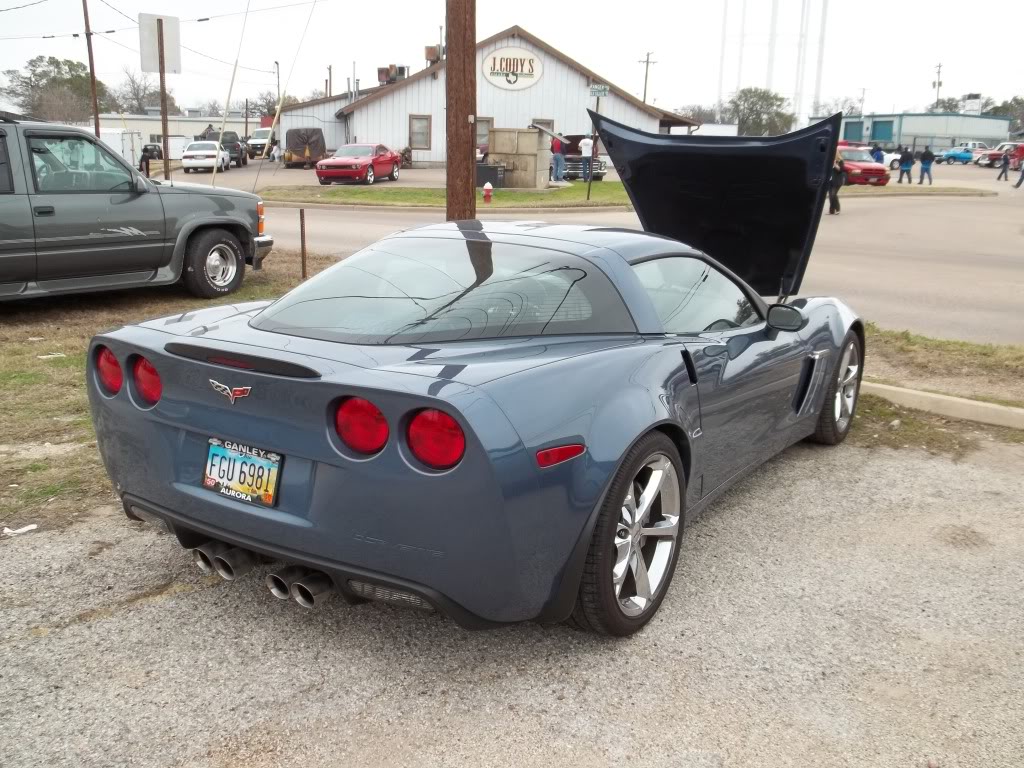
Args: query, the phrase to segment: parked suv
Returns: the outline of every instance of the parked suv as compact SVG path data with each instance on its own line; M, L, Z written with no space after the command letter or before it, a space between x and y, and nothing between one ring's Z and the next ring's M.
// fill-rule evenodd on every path
M19 123L0 120L0 300L38 296L169 284L181 280L194 295L212 299L231 293L241 285L247 262L258 270L272 249L273 239L264 232L263 202L255 195L237 190L147 179L85 129L46 123Z
M228 152L232 162L236 163L236 167L241 167L248 164L248 149L246 144L235 131L224 131L222 136L219 132L208 133L204 138L209 141L219 141L223 150Z
M269 156L269 151L268 144L272 146L275 136L272 128L261 128L254 131L247 141L248 155L248 159L254 159L263 156L265 148Z

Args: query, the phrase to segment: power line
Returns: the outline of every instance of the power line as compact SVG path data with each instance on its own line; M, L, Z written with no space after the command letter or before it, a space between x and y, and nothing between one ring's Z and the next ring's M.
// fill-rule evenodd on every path
M229 66L235 66L233 63L225 61L193 49L181 44L182 48L198 55L219 63ZM245 66L239 64L238 68L263 73L272 74L276 71L273 70L266 70Z
M5 12L21 9L41 4L49 0L36 0L36 1L17 6L6 8L0 9L0 13Z
M99 1L117 13L126 18L133 23L137 24L137 19L133 18L111 4L105 0L101 0Z
M139 54L138 50L108 37L102 33L94 32L93 36L101 38L106 41L116 45L134 53ZM218 80L227 80L228 78L215 76L203 71L187 70L182 70L186 74L196 75ZM248 83L247 84L268 86L273 84L273 81L260 81L238 80L238 82ZM272 73L274 71L254 70L260 72ZM191 49L186 49L201 55L205 55Z

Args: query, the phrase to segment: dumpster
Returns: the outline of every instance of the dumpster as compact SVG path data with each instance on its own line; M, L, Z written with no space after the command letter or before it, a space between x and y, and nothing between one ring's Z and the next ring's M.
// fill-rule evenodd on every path
M476 187L480 188L489 182L494 189L503 188L504 184L505 165L491 165L479 163L476 166Z

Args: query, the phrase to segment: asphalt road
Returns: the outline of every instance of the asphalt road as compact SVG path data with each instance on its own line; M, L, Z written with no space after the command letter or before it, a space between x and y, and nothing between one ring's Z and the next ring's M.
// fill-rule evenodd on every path
M999 189L1003 194L992 198L929 198L845 199L841 216L824 216L802 290L803 295L835 295L843 298L865 317L891 329L908 329L925 335L973 341L1024 344L1024 187L1019 191L994 183L994 174L981 169L957 167L949 170L973 175L966 183ZM310 209L306 211L308 247L313 251L344 257L390 232L443 220L443 212L340 208L336 210ZM493 213L479 209L480 218L522 218L561 222L639 227L639 221L633 213L571 211L563 213L512 212ZM299 248L298 213L295 209L267 208L267 227L280 247Z
M106 507L66 531L41 531L0 541L4 580L0 603L0 763L11 768L187 766L191 768L267 768L271 766L644 766L683 768L850 766L1017 767L1024 747L1024 616L1019 605L1024 576L1024 447L997 445L958 463L921 452L796 446L745 480L684 534L679 569L659 616L637 637L622 641L600 639L566 628L527 625L469 634L442 617L376 605L329 604L312 612L271 597L262 586L262 570L232 584L201 576L175 541Z

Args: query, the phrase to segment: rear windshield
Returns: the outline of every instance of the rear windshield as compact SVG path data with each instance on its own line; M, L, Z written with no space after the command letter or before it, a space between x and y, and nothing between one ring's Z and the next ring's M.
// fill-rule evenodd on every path
M212 151L217 149L218 145L213 142L203 142L199 143L193 143L188 145L185 151Z
M430 343L521 336L636 332L635 324L616 289L601 270L579 257L538 247L492 242L481 232L472 232L467 239L395 238L376 243L303 284L257 315L250 324L258 329L330 341L377 345Z

